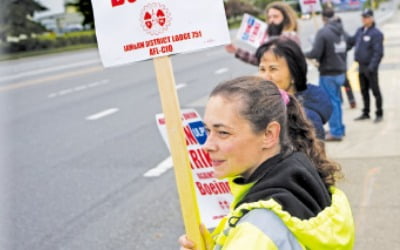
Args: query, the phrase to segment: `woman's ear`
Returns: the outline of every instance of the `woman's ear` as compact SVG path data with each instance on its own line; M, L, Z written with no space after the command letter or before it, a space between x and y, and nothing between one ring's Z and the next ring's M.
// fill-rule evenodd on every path
M266 128L264 133L263 148L268 149L272 148L277 145L279 144L279 140L281 127L279 123L275 121L271 121Z

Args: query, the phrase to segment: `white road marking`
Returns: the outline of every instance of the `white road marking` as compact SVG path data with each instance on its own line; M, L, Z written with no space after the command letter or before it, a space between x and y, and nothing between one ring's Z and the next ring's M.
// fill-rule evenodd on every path
M229 69L227 68L221 68L217 70L213 73L218 74L222 74L229 71Z
M87 86L83 85L79 86L78 86L74 88L74 91L79 92L77 91L81 91L87 89Z
M64 89L66 90L62 90L58 92L58 95L62 96L60 95L65 95L70 93L74 91L71 89Z
M105 81L104 80L102 81L97 81L86 85L90 88L93 87L100 85L105 83L100 83Z
M108 109L95 114L91 115L87 117L86 116L86 120L90 120L91 121L100 119L113 114L119 111L119 109L117 108L110 108L112 109Z
M48 98L53 98L57 96L59 94L55 93L52 93L48 95Z
M49 94L48 97L49 98L54 98L58 96L62 96L68 94L70 94L85 90L91 88L106 84L110 81L108 80L100 80L102 81L98 81L84 85L77 86L73 88L61 90L57 92Z
M157 177L173 167L173 164L171 156L170 156L161 162L155 167L147 171L144 175L144 177Z
M185 83L181 83L176 85L176 90L180 90L178 89L183 88L187 86Z
M51 72L56 71L73 68L85 66L93 64L97 64L99 63L98 59L94 59L96 60L89 60L76 63L74 63L66 65L52 67L41 69L31 71L27 71L22 73L15 74L3 77L0 77L0 81L12 80L24 77L37 75Z

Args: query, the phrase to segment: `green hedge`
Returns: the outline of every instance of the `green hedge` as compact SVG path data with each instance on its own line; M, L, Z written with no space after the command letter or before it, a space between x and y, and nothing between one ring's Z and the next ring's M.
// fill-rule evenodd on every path
M20 40L17 42L8 42L0 44L1 50L3 53L10 54L19 52L34 51L38 51L42 50L60 48L64 47L80 45L85 44L96 44L96 37L94 31L90 30L91 31L83 31L67 33L61 35L57 35L53 33L48 33L25 39Z

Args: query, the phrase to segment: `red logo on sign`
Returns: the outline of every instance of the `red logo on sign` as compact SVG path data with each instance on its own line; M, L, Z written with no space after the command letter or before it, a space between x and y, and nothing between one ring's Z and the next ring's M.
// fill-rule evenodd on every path
M167 30L171 22L171 15L169 11L164 4L156 3L151 3L144 6L141 12L140 19L142 26L143 30L147 33L151 35L159 35Z

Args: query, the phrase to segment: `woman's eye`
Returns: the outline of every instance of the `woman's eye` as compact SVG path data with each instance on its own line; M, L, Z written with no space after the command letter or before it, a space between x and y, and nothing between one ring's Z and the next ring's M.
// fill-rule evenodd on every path
M218 134L222 136L226 136L231 134L230 133L226 131L218 131Z

